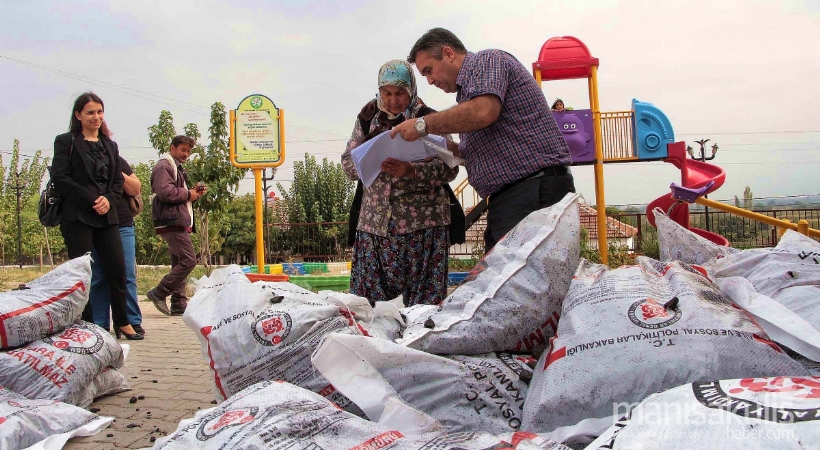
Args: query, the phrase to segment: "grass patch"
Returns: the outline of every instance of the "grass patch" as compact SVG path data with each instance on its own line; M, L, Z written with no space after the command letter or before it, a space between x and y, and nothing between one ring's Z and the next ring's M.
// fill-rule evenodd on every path
M21 269L18 267L7 267L0 268L0 292L7 291L29 282L43 275L51 270L50 266L36 267L25 267ZM157 285L163 276L167 274L170 270L170 266L137 266L137 289L138 295L143 295L150 289ZM205 274L205 268L202 266L197 266L193 271L189 279L194 278L198 279ZM193 295L193 287L189 284L187 288L187 293L189 297Z
M24 284L46 273L50 270L50 266L45 266L41 269L34 267L25 267L21 269L16 266L7 266L0 268L0 292L4 292L18 287L19 284Z

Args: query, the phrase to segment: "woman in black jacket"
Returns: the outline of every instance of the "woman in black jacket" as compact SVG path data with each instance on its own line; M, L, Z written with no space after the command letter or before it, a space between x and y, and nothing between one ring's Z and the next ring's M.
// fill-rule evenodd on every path
M58 135L55 139L52 166L52 179L57 191L63 198L60 228L70 258L77 258L96 248L105 269L105 275L109 282L112 316L117 337L123 334L130 340L141 340L144 336L135 332L126 317L126 282L123 249L119 231L119 222L116 208L117 198L122 195L124 179L118 167L119 155L117 144L110 139L110 133L104 121L104 106L102 100L95 94L88 92L77 98L72 113L69 133ZM83 320L94 323L90 301L84 309L82 316Z

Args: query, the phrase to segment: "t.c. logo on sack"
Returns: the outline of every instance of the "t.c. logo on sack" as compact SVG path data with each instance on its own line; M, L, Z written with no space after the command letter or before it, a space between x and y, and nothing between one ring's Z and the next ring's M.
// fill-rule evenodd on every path
M812 421L820 421L820 377L775 377L759 379L750 378L739 380L702 382L692 384L694 397L705 407L722 410L746 418L751 418L779 423L794 423ZM785 396L792 400L791 405L806 405L802 408L769 406L763 402L777 403L780 398ZM724 384L728 389L728 394L723 388ZM795 398L799 403L794 403Z
M36 407L32 405L25 405L13 400L10 400L6 402L8 405L21 410L28 410L33 409Z
M281 311L266 311L261 314L252 325L252 333L254 337L260 344L268 346L279 345L290 333L292 326L292 321L289 314Z
M761 379L749 378L740 380L739 386L728 391L732 394L738 394L743 392L790 393L790 395L796 398L815 399L820 399L820 378L814 377L807 377L803 378L797 377L776 377L774 378L765 378Z
M258 406L225 411L220 411L207 416L203 420L196 434L197 439L201 441L206 441L224 430L233 426L246 424L252 421L256 418L258 411Z
M628 311L628 315L630 319L634 324L647 329L654 329L663 328L673 324L681 318L682 314L680 308L668 309L653 299L648 298L634 302L630 307Z
M77 322L62 331L61 333L44 338L44 342L64 351L86 355L96 353L103 347L104 343L103 339L96 329L83 322Z

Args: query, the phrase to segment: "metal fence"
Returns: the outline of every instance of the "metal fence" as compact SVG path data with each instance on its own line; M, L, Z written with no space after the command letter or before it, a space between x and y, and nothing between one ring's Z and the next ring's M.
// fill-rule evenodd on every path
M268 225L268 236L266 240L266 261L273 263L291 261L350 261L353 249L347 245L348 237L348 224L344 222L326 222L324 223L289 223ZM774 227L749 219L739 217L726 212L709 210L707 223L707 213L701 209L690 212L690 227L706 229L726 237L734 248L754 248L775 246L777 242L777 233ZM628 250L643 253L644 245L657 246L657 232L648 222L645 213L616 214L611 217L636 228L637 233L628 244ZM451 246L450 257L474 257L483 255L483 231L485 223L481 218L467 233L468 243ZM820 209L795 209L793 210L755 210L755 212L779 219L787 219L795 223L804 219L808 221L811 227L820 229Z
M281 223L268 225L268 234L265 239L266 259L267 263L278 263L292 261L350 261L352 256L352 247L348 245L348 222L324 222L322 223ZM453 245L450 249L450 257L470 257L483 255L483 233L485 226L485 220L481 219L467 232L468 240L465 244Z
M777 245L777 231L773 226L724 212L711 210L707 212L702 209L698 211L690 211L690 227L704 229L726 237L733 247L742 249L751 248L772 247ZM644 213L612 215L615 219L635 227L637 231L629 246L629 250L641 252L644 243L652 244L657 241L657 234L655 228L650 225ZM794 223L804 219L808 221L811 228L820 228L820 209L795 209L793 210L753 210L754 212L782 220L787 219Z
M283 223L269 224L265 243L267 255L265 260L271 263L287 262L291 260L304 261L349 261L352 254L352 248L348 246L348 222L323 222L321 223Z

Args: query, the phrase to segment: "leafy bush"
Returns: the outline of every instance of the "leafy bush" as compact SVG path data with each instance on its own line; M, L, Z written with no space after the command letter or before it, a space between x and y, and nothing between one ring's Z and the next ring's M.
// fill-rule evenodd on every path
M641 251L642 255L658 260L660 259L660 251L657 233L656 229L652 227L644 227L644 230L641 243Z
M449 272L467 272L473 269L480 259L480 258L471 257L466 259L454 258L449 258L448 264Z

